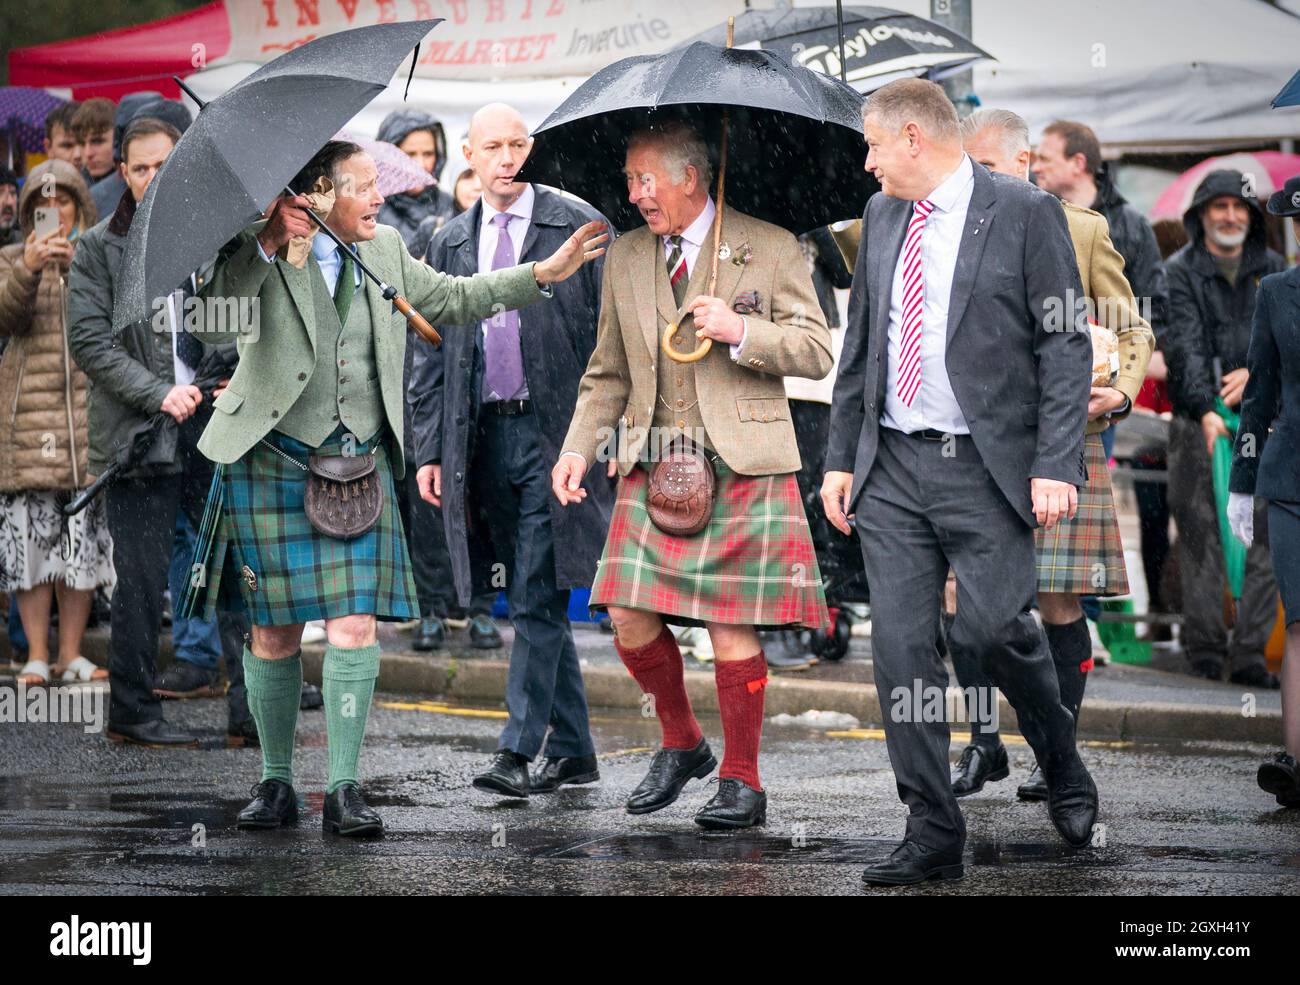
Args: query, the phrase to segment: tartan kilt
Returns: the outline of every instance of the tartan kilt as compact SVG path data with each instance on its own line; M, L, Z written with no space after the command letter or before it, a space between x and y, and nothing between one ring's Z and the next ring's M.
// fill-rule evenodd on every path
M378 522L365 535L346 541L323 535L310 524L303 509L306 473L259 442L238 461L222 467L205 512L205 528L213 515L211 530L201 529L197 538L195 564L206 572L205 586L187 591L186 610L201 608L210 617L217 607L233 607L231 583L236 581L242 605L254 625L283 625L355 614L373 614L382 621L418 618L419 612L386 444L381 440L372 448L360 443L357 452L373 451L385 501ZM338 431L317 450L276 431L266 437L304 465L311 451L328 454L339 452Z
M656 612L675 625L714 623L771 628L798 626L819 629L829 625L821 576L794 474L741 476L718 462L715 504L706 528L687 538L662 533L650 520L646 504L650 473L640 465L619 481L608 537L591 592L592 609L619 606Z
M1085 460L1088 480L1078 493L1078 509L1074 519L1057 523L1051 530L1036 529L1038 592L1044 592L1102 596L1120 596L1129 594L1124 550L1115 509L1108 464L1100 433L1087 435L1085 439Z

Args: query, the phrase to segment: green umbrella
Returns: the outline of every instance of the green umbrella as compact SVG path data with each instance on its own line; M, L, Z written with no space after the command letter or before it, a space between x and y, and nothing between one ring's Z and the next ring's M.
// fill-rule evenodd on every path
M1234 600L1241 600L1247 548L1231 531L1227 517L1227 507L1229 496L1229 479L1233 454L1234 439L1239 425L1239 415L1229 409L1219 397L1216 401L1216 411L1223 419L1228 429L1234 437L1220 436L1215 440L1212 459L1214 491L1218 513L1220 534L1227 578Z

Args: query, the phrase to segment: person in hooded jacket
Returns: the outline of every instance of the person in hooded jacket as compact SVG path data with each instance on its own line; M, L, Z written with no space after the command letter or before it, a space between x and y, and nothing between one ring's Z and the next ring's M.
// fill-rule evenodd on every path
M414 108L402 108L391 113L381 122L377 135L378 140L394 144L435 179L435 184L388 197L379 212L378 222L398 229L412 256L423 259L432 235L448 220L456 214L452 195L440 189L436 183L447 160L446 137L441 123L429 113ZM421 224L431 216L435 222L421 229Z
M1168 497L1179 534L1183 611L1181 641L1193 674L1218 680L1230 658L1232 683L1269 688L1278 688L1278 679L1266 669L1264 649L1276 619L1277 595L1265 533L1258 535L1248 552L1243 586L1230 644L1222 612L1226 576L1212 476L1211 450L1217 437L1231 435L1215 404L1219 397L1230 411L1239 409L1249 375L1247 356L1260 278L1284 270L1285 260L1267 247L1263 213L1243 173L1233 170L1215 170L1202 179L1183 218L1190 242L1170 257L1166 265L1169 289L1169 319L1160 338L1168 366L1168 383L1174 416L1170 428ZM1256 530L1266 531L1265 503L1257 502Z

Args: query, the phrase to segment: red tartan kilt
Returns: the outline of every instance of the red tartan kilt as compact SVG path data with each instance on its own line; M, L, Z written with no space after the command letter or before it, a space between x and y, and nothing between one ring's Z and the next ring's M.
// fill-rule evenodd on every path
M797 626L818 629L829 625L820 573L794 474L745 477L719 465L717 494L711 519L703 531L687 538L666 534L653 525L646 508L648 472L639 466L620 480L608 537L591 594L591 608L619 606L656 612L674 624L695 625L714 623L774 628Z

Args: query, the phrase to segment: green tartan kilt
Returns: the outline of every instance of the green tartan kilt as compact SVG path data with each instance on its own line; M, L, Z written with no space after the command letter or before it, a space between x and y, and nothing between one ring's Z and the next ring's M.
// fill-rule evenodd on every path
M1061 521L1048 530L1036 528L1038 592L1046 592L1112 597L1130 594L1123 545L1115 509L1108 462L1100 434L1090 434L1085 439L1086 484L1079 490L1076 517L1070 520Z
M383 440L373 446L356 445L357 453L373 450L385 499L377 525L362 536L346 541L323 535L310 524L303 509L306 473L260 442L236 462L218 468L196 544L194 571L181 614L202 614L210 619L218 608L244 609L254 625L283 625L355 614L372 614L382 620L418 619L419 613L389 456ZM305 465L309 453L338 454L341 448L337 432L317 450L274 430L266 439Z

